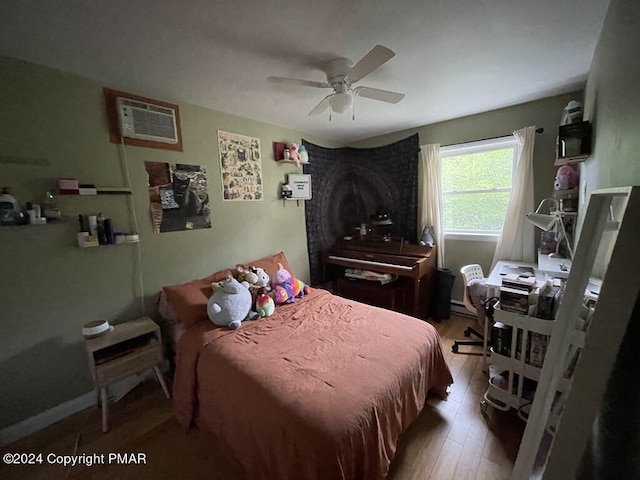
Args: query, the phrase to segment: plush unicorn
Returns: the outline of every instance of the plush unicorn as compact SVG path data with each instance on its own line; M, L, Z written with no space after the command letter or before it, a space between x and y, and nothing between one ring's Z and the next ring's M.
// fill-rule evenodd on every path
M295 298L301 297L310 291L309 286L303 282L295 278L279 263L278 268L271 280L271 285L275 292L275 304L293 303Z

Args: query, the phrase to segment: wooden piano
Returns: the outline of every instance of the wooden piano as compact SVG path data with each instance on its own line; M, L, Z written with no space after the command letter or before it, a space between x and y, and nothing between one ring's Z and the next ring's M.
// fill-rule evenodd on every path
M325 280L331 280L334 292L340 295L352 297L342 286L349 285L344 280L344 269L349 268L368 270L399 275L396 288L401 288L404 300L404 308L398 308L414 316L427 319L428 315L428 307L436 266L436 247L422 246L405 242L401 239L388 241L365 239L355 239L349 240L339 239L331 250L325 251L323 260ZM368 286L372 298L383 296L385 287L374 281L364 281ZM361 295L354 299L367 302ZM393 300L387 304L392 309L394 305Z

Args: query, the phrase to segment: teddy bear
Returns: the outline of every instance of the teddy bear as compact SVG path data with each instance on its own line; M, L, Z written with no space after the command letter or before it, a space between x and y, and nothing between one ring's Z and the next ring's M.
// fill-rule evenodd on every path
M270 277L261 267L251 266L247 267L239 264L235 266L237 271L236 278L240 283L247 282L250 287L256 286L257 287L269 287L270 283Z
M250 285L254 285L258 281L258 277L256 273L254 273L251 267L247 267L238 264L236 267L237 275L236 275L238 282L243 283L241 282L246 282Z
M261 317L269 317L274 313L275 309L275 304L273 298L269 295L266 287L261 287L258 289L255 309Z
M209 299L207 305L207 313L210 319L215 325L222 326L226 326L231 329L236 329L241 326L241 322L247 319L255 319L259 317L253 312L251 312L252 298L246 282L240 283L236 279L229 275L226 280L220 282L214 293Z
M298 145L295 143L291 143L289 147L290 155L289 160L295 163L298 168L300 165L300 157L298 151Z
M278 269L273 276L271 280L271 286L275 293L275 304L293 303L296 297L301 297L304 295L309 293L310 289L308 285L292 276L287 270L283 268L282 264L278 263Z

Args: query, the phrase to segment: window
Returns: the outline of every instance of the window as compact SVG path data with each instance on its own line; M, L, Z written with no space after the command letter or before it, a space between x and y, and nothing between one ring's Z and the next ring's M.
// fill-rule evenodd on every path
M513 174L515 170L517 143L512 136L444 147L440 149L443 201L443 222L446 238L480 239L484 237L493 238L499 234L502 227L511 190Z

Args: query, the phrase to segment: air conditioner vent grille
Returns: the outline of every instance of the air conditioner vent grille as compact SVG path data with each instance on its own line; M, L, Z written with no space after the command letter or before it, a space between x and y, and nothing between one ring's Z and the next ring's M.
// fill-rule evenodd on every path
M123 137L137 138L175 144L178 142L175 111L172 109L148 103L136 101L129 99L119 97L117 98L120 132Z
M136 131L144 132L145 134L165 138L174 138L174 126L173 117L169 115L159 115L140 109L133 109L133 117Z
M150 104L131 100L127 99L122 99L121 104L123 105L145 110L152 111L172 116L175 113L172 109Z

